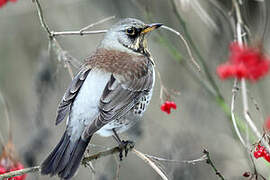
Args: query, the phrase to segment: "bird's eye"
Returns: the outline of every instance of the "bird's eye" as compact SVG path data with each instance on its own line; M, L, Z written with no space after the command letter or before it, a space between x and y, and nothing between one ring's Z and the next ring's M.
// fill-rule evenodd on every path
M130 36L135 35L136 31L137 30L133 27L131 28L126 29L126 34L130 35L132 35Z

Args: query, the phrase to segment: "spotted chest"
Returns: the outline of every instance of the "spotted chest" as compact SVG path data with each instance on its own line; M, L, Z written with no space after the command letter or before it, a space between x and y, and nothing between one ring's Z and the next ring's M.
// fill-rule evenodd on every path
M112 129L115 129L117 133L121 133L127 130L134 125L141 119L149 104L152 96L152 90L149 92L141 97L137 104L124 116L120 118L110 122L100 129L97 133L103 136L111 136L113 133Z
M153 89L155 82L155 73L153 70L153 79L152 88L147 92L142 92L143 94L135 105L128 113L121 117L110 122L104 126L98 131L96 132L102 136L109 136L113 135L113 133L112 129L115 129L117 133L121 133L127 130L134 125L141 119L149 104L152 97Z
M152 91L148 93L140 98L139 102L137 103L133 109L133 112L135 116L142 116L150 102L152 95Z

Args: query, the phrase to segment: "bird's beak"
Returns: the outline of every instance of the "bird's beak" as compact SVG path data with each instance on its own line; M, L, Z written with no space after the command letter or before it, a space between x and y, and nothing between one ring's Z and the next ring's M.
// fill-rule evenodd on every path
M152 23L154 24L149 24L145 26L145 27L141 32L141 34L147 34L147 33L152 31L162 26L164 24L158 23Z

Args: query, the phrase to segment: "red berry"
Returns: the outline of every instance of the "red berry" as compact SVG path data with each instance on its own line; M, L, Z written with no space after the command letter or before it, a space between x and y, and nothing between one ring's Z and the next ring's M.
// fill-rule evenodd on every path
M266 161L270 162L270 156L268 152L265 152L264 156L263 156L265 160L268 160Z
M162 111L167 113L168 114L172 113L171 112L171 108L174 109L178 108L176 107L178 106L174 103L176 102L170 101L166 101L166 102L162 104L160 108Z
M176 102L170 101L172 102L168 102L170 103L170 107L174 109L178 108L176 107L178 106L174 103Z
M218 75L221 79L226 79L231 77L240 79L244 78L250 80L254 82L265 76L268 72L270 68L270 59L263 54L263 53L260 49L260 48L253 47L243 46L237 43L231 43L230 48L230 55L228 61L224 64L219 65L216 70Z
M2 174L6 173L6 169L4 167L0 166L0 174Z
M264 156L264 149L265 151L264 147L259 144L258 144L256 148L255 149L254 153L253 153L255 158L257 159Z
M258 144L254 151L254 153L253 153L255 158L257 159L261 157L263 157L266 161L270 162L270 155L269 153L264 146L262 146L259 144Z

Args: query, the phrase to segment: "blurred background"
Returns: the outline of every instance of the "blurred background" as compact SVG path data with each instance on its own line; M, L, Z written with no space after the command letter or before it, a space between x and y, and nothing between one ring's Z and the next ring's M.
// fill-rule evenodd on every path
M163 84L168 88L180 91L182 95L172 98L178 106L177 110L168 115L160 110L161 101L159 97L160 81L156 79L155 91L150 105L144 116L143 121L125 133L120 136L124 139L130 139L136 141L136 148L144 153L160 157L177 160L190 160L202 157L203 147L208 150L216 166L227 179L243 179L242 174L247 171L252 171L252 165L245 150L239 142L234 132L225 104L230 105L233 80L221 81L216 74L216 67L228 59L228 45L234 38L234 29L231 15L232 11L231 1L213 0L125 0L47 0L41 2L45 18L52 31L78 30L83 27L109 16L116 15L115 19L94 27L93 30L106 29L121 18L132 17L140 19L148 23L155 22L163 23L182 33L189 42L194 56L201 66L206 66L200 74L191 63L186 48L181 40L174 34L162 29L150 35L148 44L162 78ZM18 156L26 167L37 165L45 158L59 140L65 128L65 123L55 126L56 109L71 79L64 65L55 54L48 54L48 36L40 24L35 4L28 0L18 0L15 4L11 2L0 8L0 90L8 104L11 123L11 131ZM269 1L244 0L242 8L243 17L250 30L250 36L251 43L263 44L265 52L269 52ZM171 179L195 180L200 179L214 180L218 178L207 163L201 162L196 164L174 163L163 163L165 171ZM81 61L94 51L104 34L94 34L96 35L56 37L62 48ZM265 117L270 116L270 98L269 94L270 80L267 76L260 82L248 85L250 97L254 97L260 108L261 112L255 111L255 106L251 103L251 111L256 124L261 131ZM119 179L124 180L147 179L161 179L154 171L131 152L121 163ZM117 164L114 156L109 156L92 162L96 172L93 178L90 169L81 166L78 175L72 179L88 179L105 180L114 179L116 175ZM112 138L103 138L95 135L91 142L94 145L89 145L90 153L97 152L116 145ZM7 121L4 114L4 107L1 101L0 106L0 131L6 142L8 138ZM262 160L255 160L259 172L269 178L269 165ZM29 174L27 179L50 179L36 174ZM241 116L241 100L236 102L236 111ZM192 38L192 46L188 38ZM74 73L78 70L73 68Z

